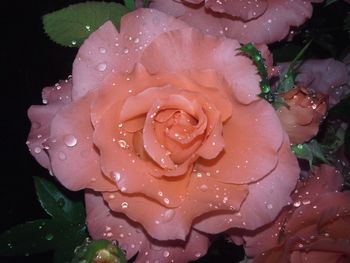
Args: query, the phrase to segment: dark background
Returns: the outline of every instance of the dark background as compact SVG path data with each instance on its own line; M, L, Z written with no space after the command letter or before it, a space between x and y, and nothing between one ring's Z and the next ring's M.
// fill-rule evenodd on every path
M2 67L0 87L1 97L0 109L1 123L0 145L1 153L1 177L0 194L1 214L0 233L13 226L28 221L46 217L35 195L32 176L49 176L48 172L39 165L30 154L25 143L30 127L26 112L30 105L41 104L41 91L43 87L54 84L61 79L66 79L71 72L71 68L77 49L61 47L49 40L43 31L41 19L43 15L81 1L55 0L31 0L26 1L6 1L6 4L1 4L1 46L0 50ZM347 4L340 2L326 9L319 8L315 9L315 17L306 25L307 29L306 34L314 34L319 35L320 25L324 28L337 26L341 23L349 8ZM333 30L331 42L336 46L334 55L338 57L343 56L348 44L347 34L338 29ZM0 262L51 262L51 253L29 257L9 258L0 258ZM330 57L332 52L323 47L315 46L314 51L321 57ZM229 249L228 244L223 243L218 246L224 249L220 253ZM278 50L283 44L277 44L272 47ZM231 256L231 260L224 262L232 262L232 255L225 254L226 260Z

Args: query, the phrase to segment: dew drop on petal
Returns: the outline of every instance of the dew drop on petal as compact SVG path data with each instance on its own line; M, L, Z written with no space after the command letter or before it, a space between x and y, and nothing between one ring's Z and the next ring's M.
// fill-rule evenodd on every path
M163 253L164 258L165 257L169 257L170 254L168 250L167 252L166 249Z
M204 184L203 184L199 187L200 189L200 190L204 192L208 190L208 186Z
M113 171L112 174L116 182L120 181L121 177L121 174L119 172Z
M101 48L100 46L99 51L101 54L105 54L106 53L106 49L102 47Z
M42 125L38 122L34 122L36 121L32 122L32 128L37 129L39 129L41 126Z
M106 70L107 66L107 64L105 63L100 63L100 65L99 63L97 67L98 71L102 72Z
M294 208L295 207L299 207L301 204L301 202L299 201L297 201L293 203Z
M128 208L128 203L127 202L123 202L122 204L121 202L121 207L124 209Z
M66 154L64 152L60 151L58 155L58 158L63 161L64 160L66 159Z
M39 153L41 152L41 148L39 147L35 147L34 152L38 154Z
M268 205L267 203L267 208L270 209L274 208L273 207L273 205L269 203Z
M200 256L201 258L201 253L199 252L198 251L195 255L195 257L199 258Z
M174 217L176 212L174 211L176 210L170 209L169 209L165 211L164 214L164 219L163 221L167 222L171 221Z
M77 143L77 141L76 137L71 134L67 134L69 135L65 135L63 139L63 140L65 144L66 145L70 147L74 147Z

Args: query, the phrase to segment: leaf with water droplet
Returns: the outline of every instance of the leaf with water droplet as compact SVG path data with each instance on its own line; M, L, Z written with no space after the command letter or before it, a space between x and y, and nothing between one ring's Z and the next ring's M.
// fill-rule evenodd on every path
M33 221L18 225L8 230L0 235L0 255L5 256L10 256L23 255L27 253L31 254L36 253L52 250L54 247L54 243L50 242L53 238L48 241L47 237L50 236L54 237L57 232L61 230L57 228L57 223L49 219L42 219Z
M74 201L70 199L63 193L67 191L61 187L56 186L55 184L45 179L37 177L34 177L34 181L37 195L40 203L44 210L57 221L66 221L70 223L79 223L84 222L85 214L84 207L82 202Z
M261 92L258 96L266 100L271 103L274 101L274 96L271 92L267 70L264 60L259 50L255 48L254 44L249 43L247 44L242 46L239 49L242 53L250 58L253 62L254 63L261 78L260 84Z
M79 47L88 36L106 22L106 21L111 20L116 27L119 28L121 17L129 11L125 6L117 3L95 2L85 2L83 3L75 4L49 14L46 14L43 18L44 30L51 40L63 46L74 47Z

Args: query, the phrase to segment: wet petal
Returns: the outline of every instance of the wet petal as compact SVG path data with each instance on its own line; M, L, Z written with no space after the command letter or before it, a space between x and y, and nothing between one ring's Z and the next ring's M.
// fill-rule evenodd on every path
M142 53L141 51L148 46L150 42L160 34L167 31L188 27L186 24L172 17L155 10L147 9L139 9L132 13L123 16L121 20L120 32L119 34L110 21L106 23L93 33L89 37L80 48L73 66L73 80L74 84L73 97L76 99L84 95L90 90L98 88L102 80L107 76L115 72L130 72L138 61Z
M234 214L227 214L212 216L202 216L196 225L195 223L195 229L209 233L218 233L224 231L229 226L253 230L275 219L278 214L284 206L291 202L289 195L294 188L299 175L299 168L298 168L295 156L291 153L288 140L286 137L279 153L279 161L275 169L269 174L256 183L249 184L249 193L238 212Z
M52 120L50 128L50 137L45 144L50 157L53 172L60 182L69 189L74 190L79 190L85 188L90 188L96 190L111 190L115 189L114 184L103 175L100 169L99 155L94 146L92 140L93 130L90 119L90 104L95 97L95 93L90 93L78 101L72 103L62 108L55 116Z
M142 224L149 234L153 237L160 240L175 239L180 239L184 240L191 228L193 220L204 213L215 212L219 213L223 211L237 211L247 194L247 187L228 184L218 183L209 176L201 173L197 173L192 176L185 193L181 196L182 202L178 207L170 208L164 206L172 202L171 198L162 192L163 204L161 205L143 196L138 195L126 195L119 192L105 193L104 197L113 211L122 212L133 220Z
M282 141L283 136L279 121L270 105L262 100L247 106L234 102L232 117L224 123L223 132L223 136L225 143L225 150L219 157L213 160L198 160L197 164L198 170L209 172L215 176L219 181L231 183L242 184L259 180L273 170L278 160L277 152L279 151ZM215 172L219 169L219 173Z
M256 73L256 68L248 58L238 54L237 50L240 46L236 41L223 38L219 39L208 36L204 36L194 29L185 29L163 34L153 41L149 47L143 53L141 59L142 64L153 74L158 74L164 72L180 72L186 70L203 70L209 68L213 68L224 77L232 90L232 94L241 102L247 104L259 98L257 96L260 92L259 82L260 78ZM177 55L176 54L171 61L167 59L170 54L174 54L175 51ZM183 51L179 54L177 50ZM157 57L153 56L157 53Z

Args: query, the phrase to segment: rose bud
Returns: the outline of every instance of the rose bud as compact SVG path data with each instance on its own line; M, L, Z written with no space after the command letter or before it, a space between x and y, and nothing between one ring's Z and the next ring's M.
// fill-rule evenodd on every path
M309 140L317 134L320 122L321 122L327 110L328 104L326 96L303 87L296 87L283 95L286 105L279 108L277 112L283 127L289 136L291 143L296 144L300 144Z

